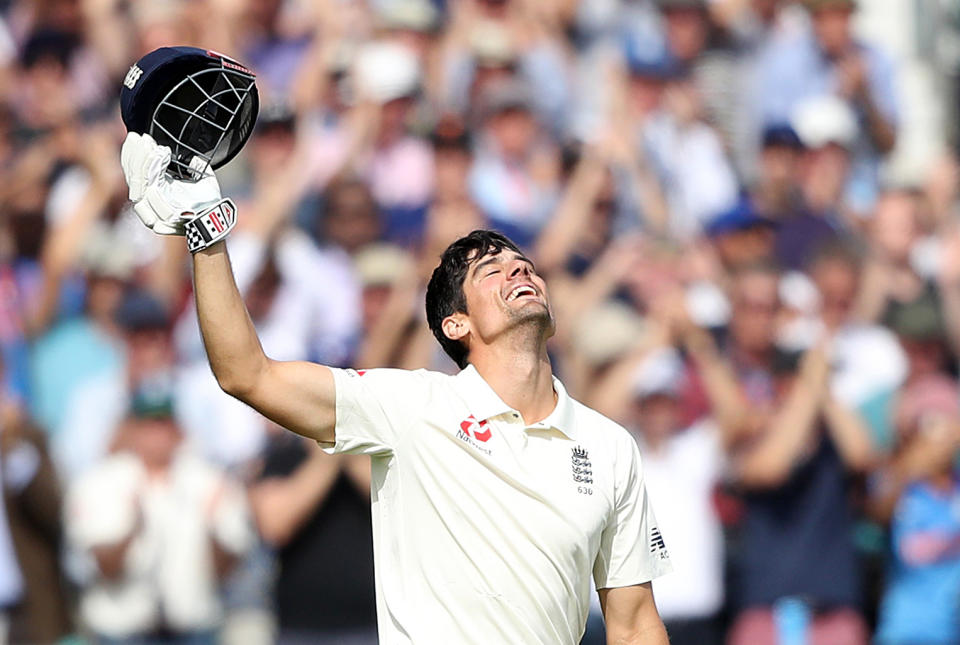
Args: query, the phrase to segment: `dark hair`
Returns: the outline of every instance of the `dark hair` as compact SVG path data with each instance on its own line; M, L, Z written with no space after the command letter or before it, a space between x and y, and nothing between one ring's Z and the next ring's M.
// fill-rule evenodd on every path
M807 270L812 271L821 265L831 263L841 264L857 275L862 268L864 257L864 250L853 239L842 238L831 239L816 247L807 264Z
M463 285L470 265L487 255L497 255L505 249L521 253L516 244L499 232L488 230L476 230L450 244L441 256L440 264L435 268L428 284L426 294L426 312L428 325L443 349L460 368L464 368L468 364L466 346L460 341L447 338L442 329L442 323L445 318L455 313L467 313L467 305Z

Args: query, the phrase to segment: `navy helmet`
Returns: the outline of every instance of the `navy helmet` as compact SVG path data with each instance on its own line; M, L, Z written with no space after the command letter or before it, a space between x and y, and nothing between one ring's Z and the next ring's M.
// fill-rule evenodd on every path
M158 143L172 148L172 160L167 172L179 179L196 181L202 177L208 166L216 169L227 163L240 151L252 132L259 108L259 101L253 72L226 56L209 50L183 46L159 48L143 56L127 72L121 91L121 116L128 131L151 135Z

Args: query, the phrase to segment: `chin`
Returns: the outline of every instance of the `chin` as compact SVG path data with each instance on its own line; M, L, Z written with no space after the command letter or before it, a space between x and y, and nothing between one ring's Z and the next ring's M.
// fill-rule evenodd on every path
M514 312L514 321L518 324L534 324L549 329L549 335L552 336L555 329L555 321L552 312L543 303L534 303L539 306L526 306L521 309Z

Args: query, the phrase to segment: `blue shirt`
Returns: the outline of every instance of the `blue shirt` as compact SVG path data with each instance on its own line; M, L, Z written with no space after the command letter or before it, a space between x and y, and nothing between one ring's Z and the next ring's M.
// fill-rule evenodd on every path
M117 342L110 338L86 317L75 317L60 322L38 339L33 348L31 357L32 377L32 412L37 421L51 433L60 427L66 403L74 389L89 379L125 365L123 353Z
M758 62L755 80L756 86L747 94L755 98L753 123L759 128L772 124L789 123L798 105L808 98L837 94L838 76L836 65L820 49L812 33L807 33L773 42ZM860 122L860 132L851 149L851 169L846 188L845 200L857 210L867 210L875 199L878 181L879 155L868 135L865 112L858 106L851 104ZM881 115L895 126L900 119L893 61L884 52L869 45L857 44L866 66L866 81L870 95Z
M893 551L888 578L888 585L881 606L877 644L922 643L926 645L945 645L960 642L960 553L944 556L936 561L924 564L910 564L903 559L903 548L906 541L920 534L935 534L938 538L960 541L960 478L956 478L950 491L937 490L923 482L915 483L905 491L898 504L891 526Z

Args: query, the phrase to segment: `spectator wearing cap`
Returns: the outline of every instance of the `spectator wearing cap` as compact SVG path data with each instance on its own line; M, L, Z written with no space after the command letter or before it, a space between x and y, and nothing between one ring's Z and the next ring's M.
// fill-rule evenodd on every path
M781 220L800 210L801 200L798 178L800 164L803 152L803 146L796 132L790 124L771 124L764 129L761 148L757 160L757 168L749 189L751 199L757 211L770 219Z
M504 80L487 86L481 98L482 138L471 169L469 180L471 196L481 211L497 229L502 231L522 246L530 245L546 222L557 199L557 168L553 158L554 148L545 139L532 109L530 91L517 80Z
M133 290L125 295L115 314L116 323L122 331L124 355L122 360L116 367L85 381L73 391L66 403L61 424L52 437L52 453L61 477L68 482L95 464L108 453L114 438L114 432L129 409L131 393L145 383L172 382L174 354L171 336L171 319L164 304L145 291Z
M852 170L846 189L853 208L859 212L867 212L876 196L878 164L881 158L893 149L900 112L894 82L894 69L891 59L880 49L857 40L853 35L851 20L857 4L855 0L802 0L811 20L811 30L784 41L766 52L765 59L759 62L759 82L750 94L757 100L755 115L757 124L786 121L804 100L821 96L833 96L844 102L856 114L854 138L851 144Z
M207 462L190 448L173 418L173 400L169 385L143 382L133 392L115 443L116 449L72 482L67 493L65 524L70 549L87 566L79 573L81 621L102 642L214 643L222 615L217 583L254 542L244 490L222 471Z
M713 504L713 496L724 469L724 449L719 430L708 416L686 428L682 411L685 368L678 354L671 347L652 351L638 366L634 375L634 404L629 427L640 445L644 460L644 473L650 483L650 495L665 539L670 544L671 555L681 563L674 572L654 582L658 606L673 645L719 645L722 641L719 614L724 602L723 573L724 550L720 522Z
M430 334L417 308L411 306L420 288L418 269L414 256L400 247L383 243L367 245L354 256L355 267L362 286L362 321L363 337L353 362L359 367L382 366L415 369L433 365L436 354L434 346L430 341ZM448 371L452 368L445 364Z
M745 508L736 563L735 606L738 612L730 633L730 645L774 645L787 635L778 637L776 617L780 600L788 597L804 604L810 613L809 624L801 627L803 641L816 645L836 644L865 645L868 637L866 625L860 613L859 576L852 535L853 513L848 497L849 475L865 472L872 464L873 454L867 432L859 418L829 394L830 361L823 345L802 354L777 352L772 359L774 393L769 410L762 415L761 430L750 443L739 448L731 457L735 479L743 489Z
M744 199L731 209L719 214L708 222L704 231L715 247L721 264L729 271L735 271L740 267L756 264L773 259L773 245L776 227L775 223L759 215L754 209L749 200Z
M937 378L947 378L952 359L949 347L947 329L942 308L936 293L928 289L908 302L895 303L887 310L883 319L883 324L895 334L906 358L906 375L899 394L916 388L915 383ZM889 433L878 438L878 444L889 450L896 436ZM895 430L896 414L888 414L885 428ZM960 400L960 389L956 394Z
M122 330L117 320L117 310L123 298L125 289L133 275L133 257L103 237L92 242L82 254L79 263L84 280L80 284L83 302L80 315L70 315L66 312L34 341L31 351L31 407L34 418L54 437L64 426L67 408L76 391L90 381L123 368ZM54 314L60 302L58 290L54 297Z
M877 478L875 494L888 499L893 511L884 513L884 519L890 519L891 546L886 586L880 608L876 642L881 645L897 645L909 643L950 643L960 641L960 623L955 602L960 593L960 519L956 511L960 501L960 473L957 468L960 451L960 407L956 380L940 374L918 378L906 387L900 397L895 415L897 423L894 455L890 465Z
M847 105L835 97L826 96L805 101L796 109L790 124L801 145L796 167L798 198L792 201L788 210L772 213L779 223L775 247L777 258L786 269L801 270L820 247L842 239L845 223L842 197L849 168L849 149L856 126L854 115Z
M368 119L357 134L364 142L353 159L353 166L367 182L384 216L384 234L389 240L410 244L423 234L426 209L433 191L433 151L426 141L410 132L410 120L421 88L423 69L415 53L396 42L381 41L367 44L358 52L353 71L360 113Z
M511 78L530 89L530 107L543 127L555 136L560 136L567 126L569 106L573 98L569 64L560 30L562 17L555 7L544 7L545 11L540 15L535 11L518 11L512 2L503 0L468 0L452 7L445 36L441 42L442 66L441 103L444 109L466 115L481 98L489 85Z

